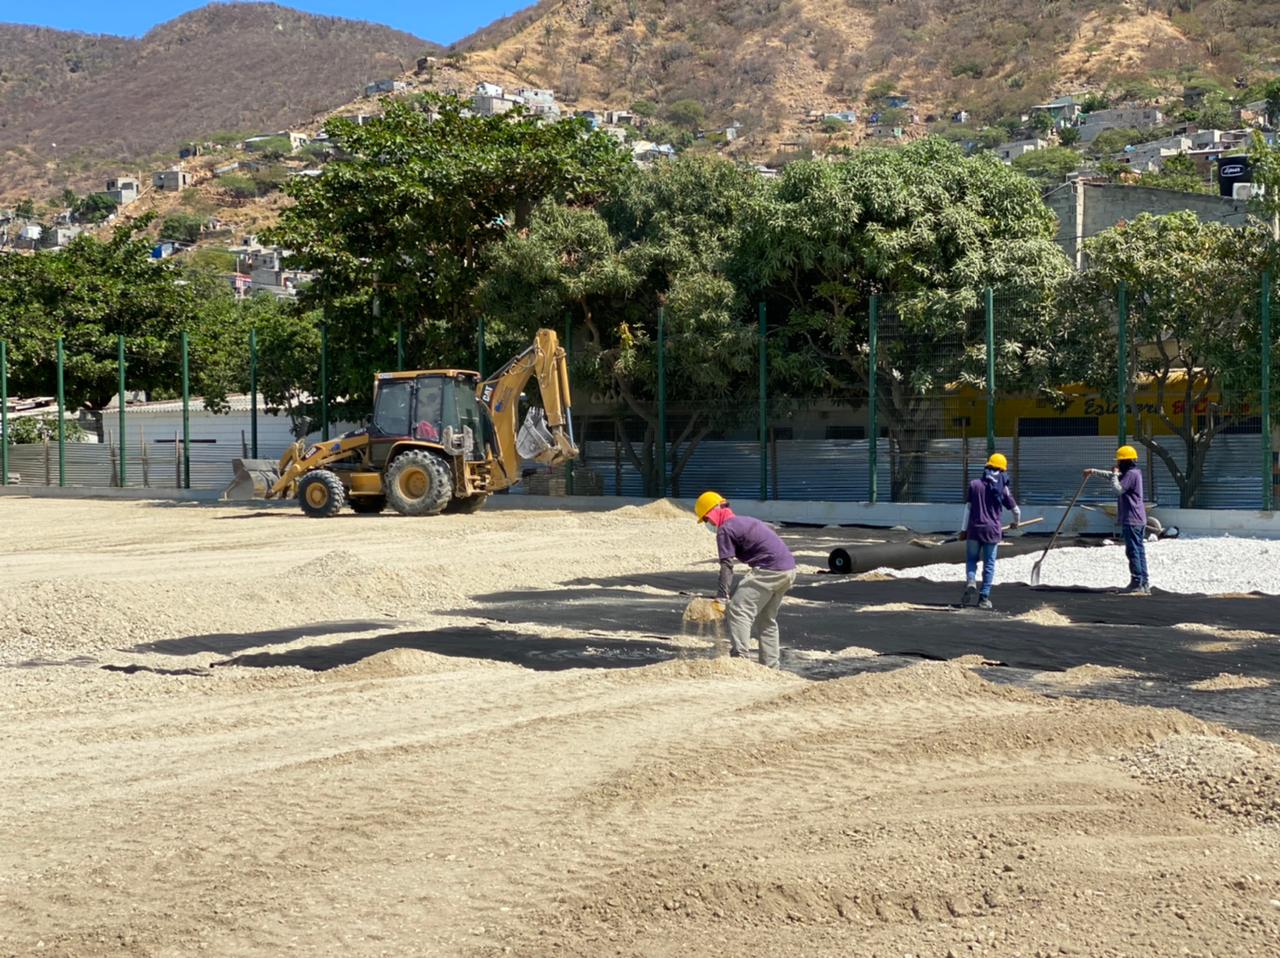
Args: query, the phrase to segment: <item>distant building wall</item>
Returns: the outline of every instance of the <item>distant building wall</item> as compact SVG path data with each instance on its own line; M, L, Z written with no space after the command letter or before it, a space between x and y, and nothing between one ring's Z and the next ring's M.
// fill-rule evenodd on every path
M1244 226L1248 216L1248 202L1212 195L1107 183L1087 183L1078 181L1060 186L1046 195L1044 200L1059 219L1058 244L1078 268L1083 266L1083 242L1122 221L1132 220L1142 213L1160 215L1189 210L1203 221L1224 223L1231 226Z

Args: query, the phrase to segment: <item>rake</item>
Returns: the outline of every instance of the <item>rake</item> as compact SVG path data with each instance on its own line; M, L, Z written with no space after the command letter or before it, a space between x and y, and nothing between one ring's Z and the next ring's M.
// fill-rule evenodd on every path
M1033 588L1039 586L1041 565L1050 550L1054 547L1070 513L1091 477L1086 475L1072 497L1061 519L1040 559L1033 565L1030 578L1030 583Z

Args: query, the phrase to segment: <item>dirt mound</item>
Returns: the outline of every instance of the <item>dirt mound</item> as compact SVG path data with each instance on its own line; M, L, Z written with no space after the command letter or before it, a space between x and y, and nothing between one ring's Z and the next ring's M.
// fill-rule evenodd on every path
M1272 684L1268 679L1257 676L1247 676L1223 672L1214 677L1191 683L1190 687L1198 691L1217 691L1268 687Z
M1235 642L1257 641L1270 639L1274 637L1267 633L1254 630L1234 630L1201 623L1179 623L1172 626L1177 630L1210 636Z
M183 591L158 586L143 593L126 586L109 589L88 582L53 579L13 586L0 594L0 656L7 660L41 657L57 649L91 651L136 644L182 627L189 603Z
M1069 618L1050 606L1041 606L1041 607L1013 617L1013 621L1024 622L1047 627L1066 627L1074 624Z
M855 646L851 646L835 651L813 650L792 650L789 655L807 660L820 661L872 658L878 657L880 653L873 649Z
M1074 687L1083 687L1139 677L1140 673L1121 667L1111 667L1086 664L1061 671L1047 671L1038 673L1033 677L1036 681L1057 686Z
M518 669L518 666L489 660L449 656L408 648L396 648L383 651L351 664L341 666L325 674L333 679L348 680L384 679L411 676L429 675L466 670L485 669Z
M1127 758L1126 762L1145 777L1157 781L1197 782L1207 777L1230 777L1256 757L1257 753L1243 744L1205 735L1174 735L1156 744L1142 749Z
M608 674L611 680L624 683L653 683L672 680L694 680L727 679L784 685L794 684L802 680L788 673L764 667L751 660L726 656L711 658L678 658L665 662L639 668L614 670Z
M692 512L671 499L659 499L641 506L629 505L611 511L611 516L621 519L632 520L638 519L645 520L685 520L691 523L695 520Z
M419 591L409 576L347 550L335 550L321 555L295 567L288 574L288 580L303 589L314 587L329 592L338 592L373 601L385 600L408 601Z
M1280 822L1280 762L1273 751L1261 752L1242 743L1202 734L1172 736L1124 757L1123 761L1138 778L1151 782L1174 785L1193 791L1205 816L1212 811L1243 818L1254 824L1273 825Z
M972 674L967 668L947 662L926 661L886 672L864 673L847 677L814 683L770 700L764 707L784 709L799 706L842 706L868 701L885 701L959 699L992 695L1000 697L1006 693L1023 694L995 686Z

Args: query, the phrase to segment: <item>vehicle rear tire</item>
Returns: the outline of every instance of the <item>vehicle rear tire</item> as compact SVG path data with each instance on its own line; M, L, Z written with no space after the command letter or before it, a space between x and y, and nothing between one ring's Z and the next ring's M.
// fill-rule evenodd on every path
M384 511L387 503L385 496L366 496L350 497L349 502L353 511L358 514L378 514Z
M298 483L297 498L304 514L313 518L325 518L334 516L342 509L346 501L345 492L340 479L335 473L327 470L314 470L304 475Z
M384 484L387 501L397 513L409 516L427 516L440 514L450 502L453 492L452 472L442 459L424 450L411 450L400 455L388 466Z
M489 494L481 494L473 496L452 499L445 508L445 513L452 514L474 514L482 508L489 498Z

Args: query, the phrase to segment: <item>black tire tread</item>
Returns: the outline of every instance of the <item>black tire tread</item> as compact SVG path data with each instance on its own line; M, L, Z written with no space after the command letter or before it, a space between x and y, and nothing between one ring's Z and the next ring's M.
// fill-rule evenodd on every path
M307 473L298 481L297 498L304 515L313 518L327 518L337 515L345 505L346 500L345 491L338 476L329 470L318 469ZM307 487L316 483L321 483L328 487L330 494L327 504L323 509L315 509L308 504L305 494Z
M436 515L443 511L452 498L453 487L452 474L448 465L436 455L424 450L410 450L400 455L389 465L385 477L384 486L388 504L399 514L411 516L427 516ZM422 466L432 478L426 495L418 500L407 499L401 492L398 481L400 472L413 465Z
M489 498L489 493L471 496L455 498L446 506L444 511L449 514L474 514L482 508Z

